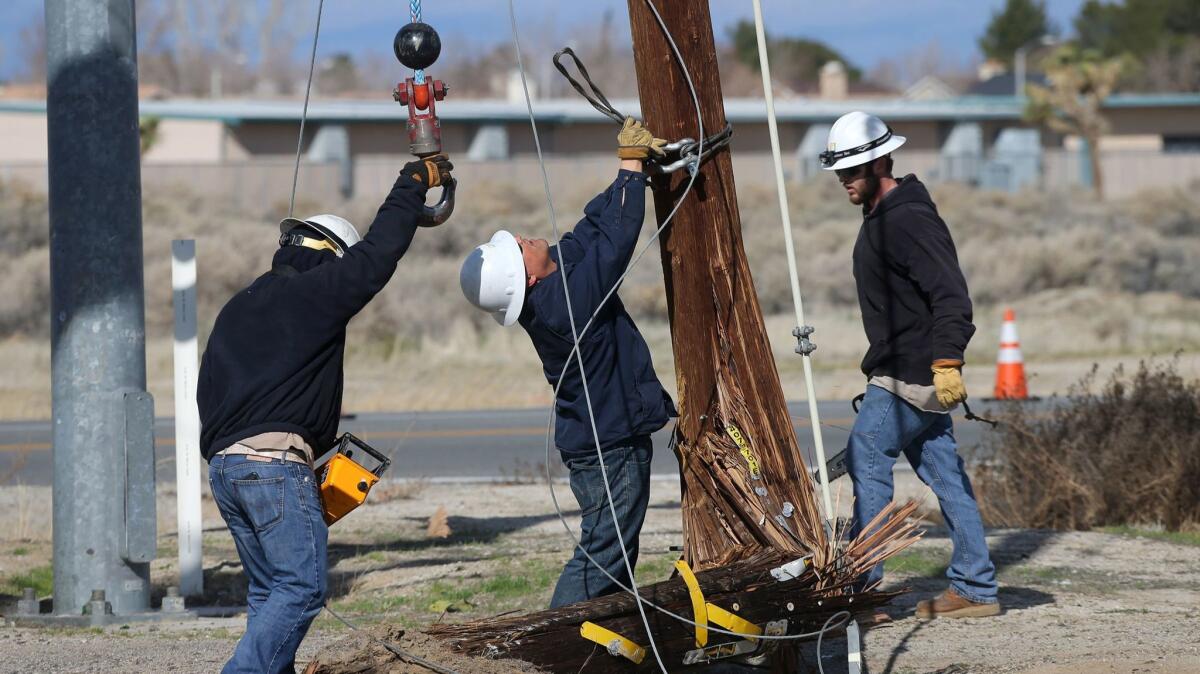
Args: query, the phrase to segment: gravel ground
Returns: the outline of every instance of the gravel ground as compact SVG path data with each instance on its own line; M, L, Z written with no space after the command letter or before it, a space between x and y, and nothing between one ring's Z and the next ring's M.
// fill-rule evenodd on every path
M1200 547L1135 536L1099 533L1002 530L989 532L989 544L1000 571L1003 615L993 619L920 621L911 615L916 602L941 590L950 544L942 529L932 523L923 540L889 565L888 583L912 589L888 609L895 621L864 634L864 655L870 672L902 674L1027 672L1031 674L1100 674L1130 672L1200 674ZM363 624L409 629L402 643L433 658L439 651L412 630L435 620L453 621L544 606L569 547L543 485L460 485L395 483L371 496L376 501L334 528L331 548L334 607ZM218 670L231 652L244 625L244 615L187 622L124 625L95 630L0 627L0 672L209 672ZM665 579L671 557L669 547L681 541L677 482L654 482L651 508L643 534L639 580ZM245 591L231 543L217 518L206 520L206 604L237 606ZM0 542L0 574L7 576L49 564L47 542ZM298 654L301 663L348 636L348 631L324 615L317 621ZM173 543L167 531L152 571L158 589L174 582ZM440 506L446 506L453 535L444 541L425 537L426 520ZM825 672L845 672L844 642L833 638L825 644ZM922 497L925 491L910 475L899 474L899 495ZM478 661L454 663L464 672L517 671ZM566 485L558 485L559 497L571 501ZM848 483L840 503L848 502Z

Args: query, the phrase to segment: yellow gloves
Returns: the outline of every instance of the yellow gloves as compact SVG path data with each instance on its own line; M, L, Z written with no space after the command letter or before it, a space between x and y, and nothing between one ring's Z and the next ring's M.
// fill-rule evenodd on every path
M408 175L419 182L430 188L450 182L453 165L445 154L436 154L407 163L402 169L400 173Z
M932 367L934 385L938 401L946 408L962 402L967 399L967 393L962 379L961 370L964 361L951 359L942 359L933 362Z
M664 147L668 142L663 139L656 138L640 122L630 117L626 117L622 130L618 134L618 146L617 154L620 159L627 159L646 160L652 155L660 157L665 155Z

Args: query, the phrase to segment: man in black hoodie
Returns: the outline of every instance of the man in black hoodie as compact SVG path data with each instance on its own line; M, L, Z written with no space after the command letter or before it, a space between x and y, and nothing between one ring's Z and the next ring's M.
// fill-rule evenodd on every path
M857 535L893 498L892 469L901 452L936 496L954 547L947 575L951 586L935 598L918 603L917 617L981 617L999 614L995 569L989 557L979 510L954 439L950 411L967 397L961 374L965 349L974 331L971 302L952 238L923 184L913 175L893 178L891 153L906 141L875 116L853 111L838 119L830 129L828 149L819 158L825 169L835 171L852 204L861 206L864 218L853 252L853 270L869 347L860 367L869 382L847 446L847 466L855 491L853 535ZM884 574L881 563L864 580L867 585L878 583Z
M447 182L452 165L442 154L406 164L363 239L349 222L328 214L301 220L286 218L271 270L231 298L217 317L201 364L197 394L201 425L201 451L210 464L210 484L215 501L233 536L248 582L247 629L223 672L293 672L296 649L325 601L327 529L311 462L333 446L341 410L346 325L388 282L413 238L427 189Z

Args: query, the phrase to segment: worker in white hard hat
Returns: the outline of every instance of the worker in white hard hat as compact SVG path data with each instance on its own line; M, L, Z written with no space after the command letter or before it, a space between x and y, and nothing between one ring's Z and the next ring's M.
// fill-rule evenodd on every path
M999 614L996 575L987 548L979 509L956 445L950 412L968 397L961 376L965 349L974 331L971 300L950 232L925 187L914 175L894 178L892 153L906 141L876 116L857 111L841 116L830 129L827 150L818 157L824 168L835 173L850 202L862 208L863 222L853 251L853 270L869 348L860 366L868 384L846 450L847 468L854 484L854 536L893 499L892 467L902 453L937 497L954 548L947 574L950 588L917 606L918 617L979 617ZM882 563L863 581L869 585L882 580Z
M632 567L638 556L638 538L648 505L650 466L653 450L650 436L678 413L655 373L647 344L614 290L633 254L644 219L646 179L642 164L651 154L660 155L665 141L653 137L640 123L628 118L618 138L620 169L614 182L586 206L583 219L553 247L543 239L524 238L501 230L467 257L459 277L466 298L506 327L518 322L531 338L550 386L557 387L555 442L570 473L570 485L581 510L580 545L558 579L551 602L552 608L619 591L619 586L588 560L588 554L610 575L630 585L620 545L623 541ZM572 313L580 344L579 360L573 358ZM614 523L608 500L609 492L619 521ZM564 287L564 275L569 286L570 313ZM582 361L587 391L578 367ZM607 475L607 489L602 475L601 460Z
M197 396L201 425L201 451L208 462L212 495L233 537L248 582L246 630L223 672L293 673L296 650L324 602L327 588L327 534L312 460L333 447L342 408L343 364L347 324L388 282L413 239L428 188L448 182L452 165L444 155L437 155L405 165L364 238L348 220L330 214L283 220L271 270L234 295L220 311L208 340L198 377Z

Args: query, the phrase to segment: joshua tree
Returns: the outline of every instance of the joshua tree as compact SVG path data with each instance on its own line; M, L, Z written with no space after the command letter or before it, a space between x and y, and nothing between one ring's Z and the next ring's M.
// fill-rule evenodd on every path
M1128 64L1124 57L1104 58L1098 51L1081 49L1071 44L1059 48L1048 56L1043 66L1048 86L1032 84L1027 87L1028 103L1025 112L1026 118L1059 133L1077 135L1085 141L1091 166L1092 183L1098 198L1103 199L1103 176L1099 150L1099 140L1110 128L1102 112L1102 106L1106 98L1110 95Z

